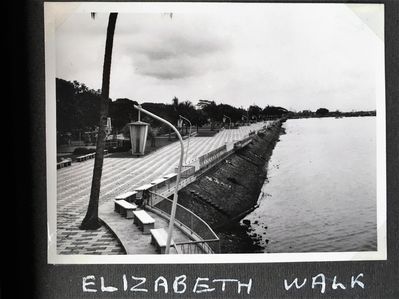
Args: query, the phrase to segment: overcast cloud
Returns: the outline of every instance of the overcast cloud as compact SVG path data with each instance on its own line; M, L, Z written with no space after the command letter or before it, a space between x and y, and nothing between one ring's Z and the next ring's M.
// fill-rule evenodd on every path
M190 100L195 103L200 99L214 100L218 103L247 107L254 103L260 106L277 105L296 110L326 108L346 111L375 109L376 80L377 68L383 62L380 58L384 43L357 15L344 5L303 5L280 5L265 5L252 10L235 10L224 13L173 13L172 17L168 14L149 14L119 13L116 27L112 67L110 96L114 99L124 97L140 101L170 102L175 95L181 100ZM56 29L56 76L68 80L77 80L97 90L101 87L102 64L108 15L99 13L93 21L89 14L79 14L69 15ZM369 9L368 16L376 28L382 21L377 13L373 19Z

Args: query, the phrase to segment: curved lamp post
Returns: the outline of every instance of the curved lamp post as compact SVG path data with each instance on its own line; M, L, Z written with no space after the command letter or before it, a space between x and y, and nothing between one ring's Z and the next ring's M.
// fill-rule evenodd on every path
M179 118L185 120L189 123L190 126L189 133L188 141L185 158L185 164L187 164L187 161L189 146L191 134L191 129L192 125L190 121L186 118L181 115L179 115Z
M223 115L223 123L227 117L229 120L229 130L231 127L231 118L225 115Z
M182 138L178 130L171 123L160 117L144 109L140 106L134 105L134 108L141 112L142 112L164 123L173 129L177 135L179 139L181 147L179 164L178 165L178 170L175 189L174 193L171 213L169 225L168 232L165 254L169 254L170 245L173 233L173 229L177 204L178 194L178 187L180 182L182 163L183 165L184 150L184 146Z

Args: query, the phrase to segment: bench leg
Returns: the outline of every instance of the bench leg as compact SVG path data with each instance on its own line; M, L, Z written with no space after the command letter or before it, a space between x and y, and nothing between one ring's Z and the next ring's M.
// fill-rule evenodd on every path
M134 215L132 210L126 210L126 218L129 219L135 218L134 217Z
M143 225L143 234L150 234L150 230L153 229L154 229L154 223L150 224Z
M166 246L162 246L161 248L160 246L160 252L161 254L165 254Z

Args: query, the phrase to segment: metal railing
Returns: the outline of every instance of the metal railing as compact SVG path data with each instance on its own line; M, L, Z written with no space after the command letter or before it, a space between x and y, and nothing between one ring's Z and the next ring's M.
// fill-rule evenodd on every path
M207 223L197 215L185 207L177 203L175 218L175 225L179 227L182 231L193 240L186 242L175 242L176 247L183 253L206 253L211 254L216 253L220 253L220 239ZM151 191L149 191L149 197L147 203L147 205L155 212L169 220L172 204L172 200Z
M195 166L193 165L183 165L182 167L181 178L187 178L193 175L194 175L195 171ZM177 168L175 168L175 172L177 172Z
M254 136L249 136L241 140L234 143L234 148L236 149L241 148L245 146L252 141L253 137Z
M211 254L216 253L210 247L208 243L211 242L218 242L216 240L212 241L213 240L202 240L204 241L199 241L179 242L174 244L174 246L178 254L202 254L207 253ZM203 249L208 249L208 251L207 251Z
M198 158L200 166L200 168L210 163L222 155L226 152L226 145L224 145L208 153L203 155Z

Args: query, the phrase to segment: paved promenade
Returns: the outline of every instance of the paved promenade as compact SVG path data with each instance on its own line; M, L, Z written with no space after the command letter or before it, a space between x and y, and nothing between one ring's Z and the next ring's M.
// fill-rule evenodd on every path
M57 254L125 254L123 247L105 226L95 231L83 231L78 228L85 214L89 200L94 159L81 162L75 162L71 166L57 170ZM118 195L150 182L162 176L173 172L178 163L180 155L180 143L175 142L141 158L136 158L124 153L115 153L104 158L99 210L100 216L107 205L103 204L111 201ZM187 162L211 151L229 142L245 138L250 131L257 130L263 127L265 123L257 123L250 126L245 126L238 129L224 130L212 137L194 137L190 139L189 151ZM187 139L184 144L187 146Z

